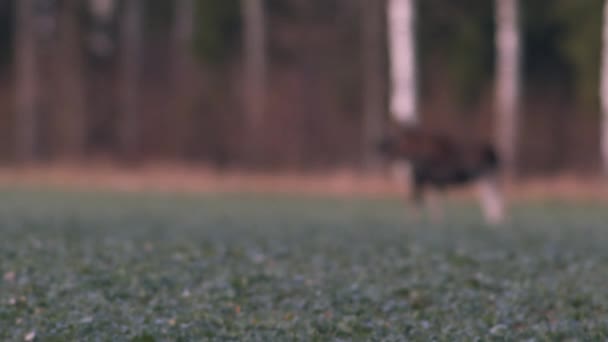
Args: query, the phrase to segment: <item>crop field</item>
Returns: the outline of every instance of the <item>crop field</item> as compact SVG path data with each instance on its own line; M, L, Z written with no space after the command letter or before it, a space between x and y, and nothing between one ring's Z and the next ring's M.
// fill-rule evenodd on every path
M433 224L409 220L399 199L355 199L244 194L200 195L140 193L125 194L3 189L0 193L0 341L180 341L223 340L272 341L385 340L491 341L518 340L543 341L608 339L608 205L589 202L529 202L513 204L511 222L497 229L484 226L474 203L452 201L448 205L445 224Z

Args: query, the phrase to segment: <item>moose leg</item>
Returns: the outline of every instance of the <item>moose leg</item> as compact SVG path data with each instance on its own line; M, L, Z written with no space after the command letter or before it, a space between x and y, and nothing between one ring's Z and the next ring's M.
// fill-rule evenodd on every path
M479 181L478 187L480 198L480 202L486 222L492 225L497 225L504 221L504 201L496 175L484 175Z
M414 179L412 183L410 204L408 203L409 212L410 212L415 221L420 221L423 215L424 195L424 187L423 183L416 179Z
M443 209L441 201L441 196L440 189L435 189L432 191L428 191L425 200L425 206L430 222L435 224L439 223L443 221L444 215Z

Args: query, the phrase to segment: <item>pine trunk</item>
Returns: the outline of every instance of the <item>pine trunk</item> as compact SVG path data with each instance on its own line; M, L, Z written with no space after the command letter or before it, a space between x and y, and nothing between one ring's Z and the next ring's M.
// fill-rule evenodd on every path
M244 27L244 100L244 111L247 121L246 126L249 138L248 158L255 163L259 162L262 158L263 144L262 138L263 134L263 121L265 116L266 106L266 72L267 66L266 43L265 14L263 0L241 0L242 12Z
M122 41L121 54L121 76L122 90L120 94L121 98L121 119L119 130L122 152L124 157L132 161L139 156L141 147L140 142L141 131L140 124L140 112L139 93L141 66L142 32L142 10L143 12L142 0L130 0L125 2L125 6L121 26L121 37Z
M15 156L17 160L23 163L32 162L36 158L37 132L38 121L37 114L38 92L37 55L35 31L34 4L32 0L18 0L16 7L16 52L15 50L16 73L15 77L16 95L15 137Z
M600 95L602 116L601 121L601 155L603 170L607 176L608 174L608 0L604 4L603 32L602 47L601 73Z
M363 149L364 163L367 170L373 170L378 168L380 163L376 149L376 145L381 138L383 133L383 123L385 115L385 94L384 59L383 50L384 46L383 31L382 27L383 23L383 10L385 2L378 0L361 0L362 34L362 39L361 50L363 61L363 93L363 106L364 112L362 132L363 134Z

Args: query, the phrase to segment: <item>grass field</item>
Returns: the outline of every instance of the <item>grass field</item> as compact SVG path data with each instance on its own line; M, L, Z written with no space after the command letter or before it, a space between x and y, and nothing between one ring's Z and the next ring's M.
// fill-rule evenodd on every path
M275 341L380 340L498 341L509 340L607 340L608 332L608 206L591 203L522 203L514 207L514 215L508 226L491 230L481 224L475 205L466 203L449 205L449 222L441 225L417 224L407 219L397 199L333 199L314 197L241 195L100 194L4 189L0 197L0 341L77 341L94 340L107 341L242 340Z

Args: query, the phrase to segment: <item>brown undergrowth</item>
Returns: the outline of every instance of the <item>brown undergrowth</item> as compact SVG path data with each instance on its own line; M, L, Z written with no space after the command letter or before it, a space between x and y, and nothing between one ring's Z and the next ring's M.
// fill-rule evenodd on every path
M82 166L56 165L40 165L24 167L0 167L0 187L55 188L70 190L101 191L120 191L139 192L144 191L202 193L237 193L241 192L264 193L280 193L340 196L402 197L407 195L408 187L404 182L392 178L388 173L368 175L347 170L305 173L293 172L264 172L220 171L204 167L185 167L158 164L127 168L118 167L107 164ZM608 200L608 180L598 176L557 175L552 177L529 178L511 182L505 188L509 197L514 199L559 200ZM467 198L475 195L474 187L467 187L450 191L448 196L458 198Z

